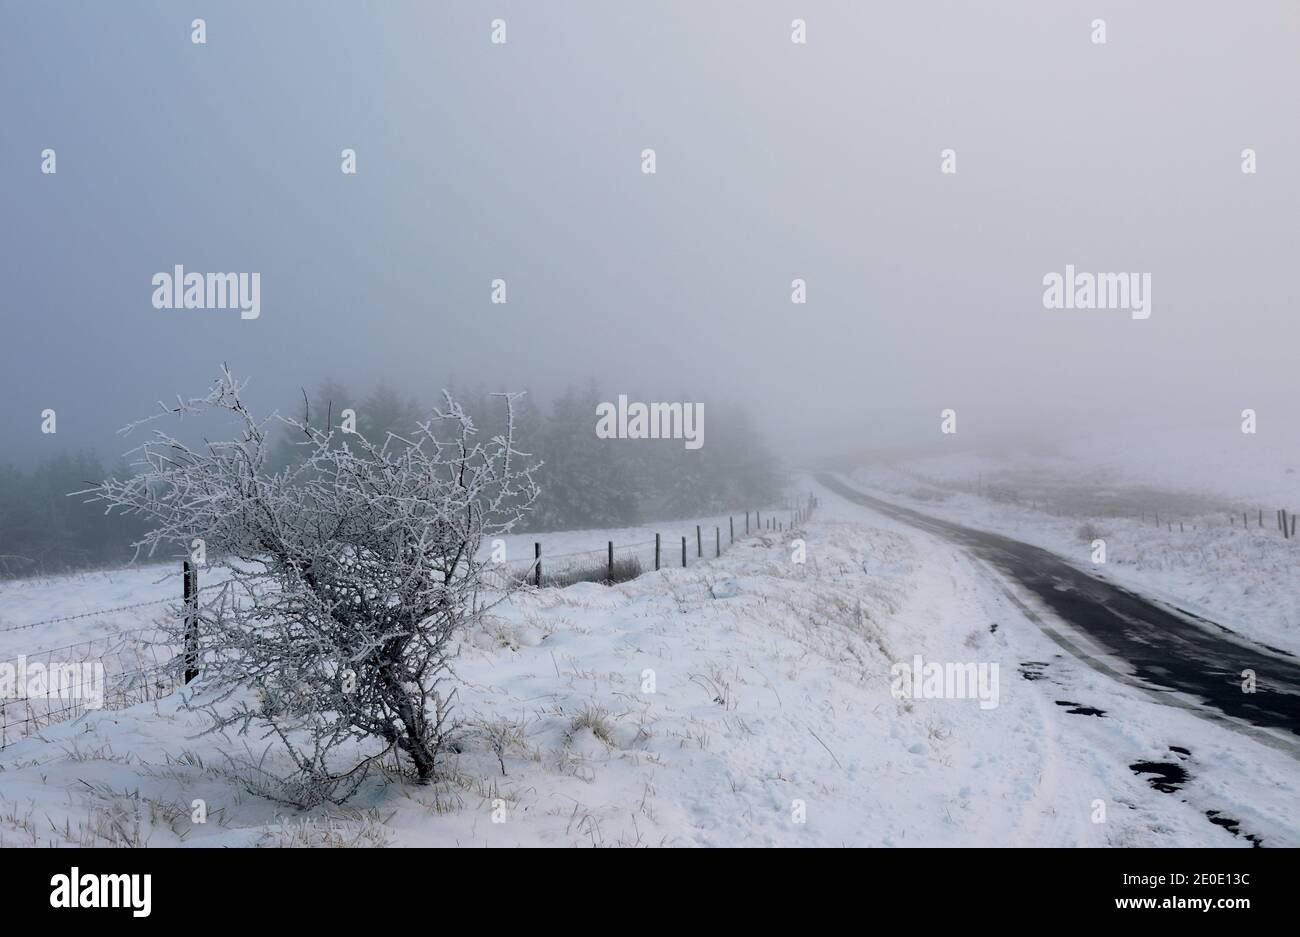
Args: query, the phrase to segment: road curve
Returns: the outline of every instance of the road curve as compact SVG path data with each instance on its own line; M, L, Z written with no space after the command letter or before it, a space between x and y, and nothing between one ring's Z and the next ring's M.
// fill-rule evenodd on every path
M866 495L825 472L815 477L822 485L846 499L955 542L989 564L1036 597L1050 611L1129 667L1131 676L1150 687L1182 693L1226 715L1266 729L1283 730L1300 738L1300 661L1287 653L1252 644L1214 623L1167 607L1091 575L1046 550L1003 536L944 521ZM1257 675L1257 693L1243 693L1241 673L1249 669Z

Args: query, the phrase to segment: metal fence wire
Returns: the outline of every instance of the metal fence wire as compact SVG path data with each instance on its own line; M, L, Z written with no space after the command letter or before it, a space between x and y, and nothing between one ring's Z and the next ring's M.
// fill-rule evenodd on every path
M174 663L177 653L171 629L156 625L98 637L56 648L49 648L27 653L0 662L0 750L52 724L71 720L97 709L119 709L170 695L181 680Z

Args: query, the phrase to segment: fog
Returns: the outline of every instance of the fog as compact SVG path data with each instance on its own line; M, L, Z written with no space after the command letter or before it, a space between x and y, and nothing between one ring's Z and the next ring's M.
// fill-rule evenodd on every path
M942 408L957 409L963 442L1028 433L1047 438L1113 422L1138 427L1223 419L1295 404L1300 332L1296 325L1300 144L1300 8L1288 4L964 3L219 3L205 10L168 4L5 3L0 38L0 276L3 280L1 461L30 465L48 453L89 448L111 457L128 447L113 432L165 396L202 393L223 361L248 378L257 405L284 408L329 374L362 388L382 378L426 399L444 382L553 397L571 383L594 381L604 400L735 400L790 460L934 440ZM1045 309L1043 276L1067 269L1150 273L1150 318L1137 320L1121 309ZM243 320L236 309L155 309L151 278L173 270L260 273L260 316ZM206 17L207 44L190 42L192 17ZM793 18L807 19L807 45L790 42ZM507 21L507 43L489 42L492 18ZM41 411L57 411L58 433L41 434ZM1093 19L1106 19L1107 43L1089 41ZM356 175L339 171L343 149L356 150ZM1258 173L1242 173L1242 149L1257 151ZM495 278L507 281L508 303L489 301ZM43 149L57 151L57 173L41 173ZM793 279L806 280L807 303L791 303ZM940 172L943 149L956 151L956 174ZM643 149L655 149L656 173L642 173Z

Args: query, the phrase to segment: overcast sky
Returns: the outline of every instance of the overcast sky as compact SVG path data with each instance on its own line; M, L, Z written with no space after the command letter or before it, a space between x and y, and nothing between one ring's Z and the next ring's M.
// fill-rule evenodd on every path
M957 408L963 437L1045 427L1065 433L1102 418L1150 425L1221 418L1233 427L1243 407L1295 407L1300 387L1300 54L1300 5L1288 2L681 2L89 3L0 1L0 281L1 462L87 446L115 455L112 431L165 395L202 392L223 359L253 380L254 402L279 407L329 372L358 387L383 377L427 397L444 379L546 394L591 376L605 395L671 400L719 394L747 402L755 422L804 451L880 446L936 437L941 408ZM1139 322L1122 310L1045 310L1042 277L1069 263L1082 271L1151 273L1151 318ZM261 273L261 317L242 321L237 311L154 309L152 276L179 263L189 271ZM40 411L58 411L58 435L40 434ZM489 283L505 278L509 303L491 305ZM507 20L507 44L489 43L492 18ZM192 44L190 20L206 18L207 45ZM793 278L807 280L808 304L790 303ZM807 45L790 42L793 18L807 19ZM356 149L358 174L340 172L342 149ZM940 151L956 150L957 174L940 173ZM642 149L656 149L657 174L641 173ZM57 174L40 173L44 148L57 151ZM1245 147L1257 151L1258 173L1240 171ZM1106 19L1106 44L1090 41L1096 18Z

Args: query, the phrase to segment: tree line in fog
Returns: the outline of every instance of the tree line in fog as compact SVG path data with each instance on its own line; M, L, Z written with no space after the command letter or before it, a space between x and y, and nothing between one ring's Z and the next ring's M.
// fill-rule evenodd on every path
M542 465L534 475L542 491L522 531L537 531L616 527L772 506L781 495L783 474L774 455L742 407L723 401L704 401L707 431L702 447L688 450L680 439L603 439L596 436L597 407L604 399L594 386L570 387L545 406L526 395L515 402L515 447ZM134 471L126 461L106 465L95 452L52 456L31 470L0 464L0 578L124 563L132 558L131 544L145 532L144 524L130 515L104 515L102 508L71 495L111 475L119 477ZM392 434L400 440L444 402L443 398L424 400L402 394L383 382L366 392L356 392L338 379L328 379L281 412L339 429L345 409L354 411L355 430L375 443ZM447 392L471 417L485 439L505 431L505 403L485 392L453 388ZM302 450L286 427L278 430L267 471L284 471L296 462ZM338 431L336 444L345 445L349 435Z

